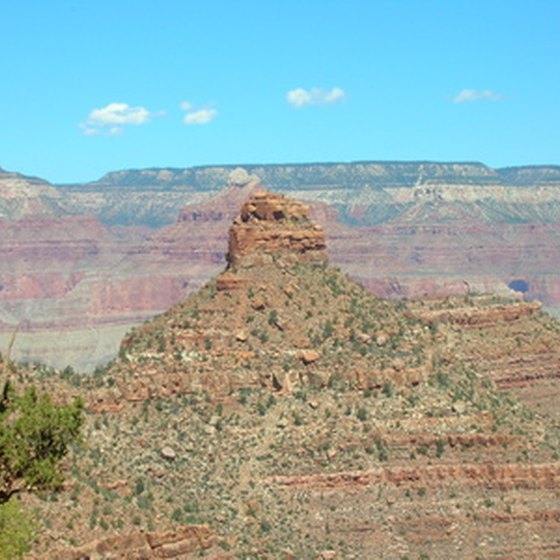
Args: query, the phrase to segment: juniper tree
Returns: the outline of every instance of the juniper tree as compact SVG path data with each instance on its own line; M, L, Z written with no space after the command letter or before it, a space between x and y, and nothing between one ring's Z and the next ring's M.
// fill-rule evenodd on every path
M53 490L59 487L63 479L59 464L72 442L78 440L83 419L81 399L76 399L71 405L55 405L48 394L40 393L32 386L18 393L8 380L3 386L0 396L0 504L5 503L15 494L22 491L45 490Z

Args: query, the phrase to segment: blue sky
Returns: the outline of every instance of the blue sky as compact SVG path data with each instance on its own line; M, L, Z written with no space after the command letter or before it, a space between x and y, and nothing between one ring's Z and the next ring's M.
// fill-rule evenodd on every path
M111 170L148 167L183 167L208 164L375 160L481 161L493 167L560 162L560 3L556 0L439 0L336 0L150 0L3 0L0 6L2 29L0 36L0 167L60 182L90 181Z

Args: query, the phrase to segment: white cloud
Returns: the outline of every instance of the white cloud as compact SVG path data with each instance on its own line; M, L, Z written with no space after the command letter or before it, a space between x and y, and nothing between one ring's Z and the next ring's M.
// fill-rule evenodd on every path
M307 105L328 105L340 102L344 100L346 96L345 91L341 88L335 87L329 90L325 90L320 88L313 88L309 90L302 88L297 88L289 91L286 95L286 99L289 104L297 108L303 107Z
M143 107L131 107L125 103L110 103L103 108L91 110L86 123L96 126L121 125L129 124L138 125L146 123L149 119L151 115L149 111Z
M288 92L286 98L289 103L294 106L299 108L312 103L312 97L310 93L302 88L298 88Z
M476 91L471 89L463 89L454 97L453 102L458 103L468 102L480 100L485 100L496 101L502 99L503 96L495 93L489 90Z
M93 136L98 135L113 136L122 134L125 125L141 125L147 123L153 116L160 116L164 113L152 113L144 107L131 107L125 103L112 102L104 107L95 109L90 112L85 122L80 125L85 135Z
M324 100L325 103L330 104L342 101L345 99L345 93L343 89L336 87L326 92L325 91Z
M189 110L193 109L193 105L191 102L184 100L186 101L181 102L180 105L181 110L186 111L191 111Z
M198 110L189 112L183 117L183 122L188 125L204 125L209 123L213 120L218 116L218 111L215 109L200 109Z
M97 128L91 127L87 125L80 125L83 131L84 135L89 136L115 136L119 135L123 133L123 128L118 126L107 128L105 127L101 128Z

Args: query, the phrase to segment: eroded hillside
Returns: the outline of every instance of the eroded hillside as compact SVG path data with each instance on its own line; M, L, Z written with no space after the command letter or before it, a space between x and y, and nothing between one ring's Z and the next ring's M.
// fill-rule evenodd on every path
M554 390L558 391L560 326L533 304L484 296L398 302L378 300L327 263L324 231L309 221L306 207L276 194L254 193L231 228L227 269L177 306L136 329L124 340L119 357L90 383L77 376L70 392L85 392L89 405L87 446L75 451L66 492L52 500L28 499L47 524L35 554L65 558L301 558L552 558L560 555L560 432ZM549 400L534 396L546 386ZM45 385L56 382L43 375Z

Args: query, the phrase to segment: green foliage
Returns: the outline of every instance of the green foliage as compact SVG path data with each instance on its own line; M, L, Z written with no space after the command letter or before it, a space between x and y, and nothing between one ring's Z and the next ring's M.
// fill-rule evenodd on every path
M29 551L29 546L35 532L34 524L32 519L21 511L18 501L14 499L8 502L0 504L0 560L12 560L16 558L21 558L25 553Z
M380 436L376 436L374 440L374 442L378 452L379 460L383 462L387 461L389 457L388 454L387 448L385 444L385 443Z
M385 396L389 398L393 396L393 384L390 382L388 382L384 384L382 391Z
M331 337L334 333L334 329L333 325L331 321L326 321L323 326L323 338L326 339Z
M145 485L143 479L139 477L136 481L134 489L134 496L138 496L143 493L145 489Z
M270 337L269 338L269 333L266 331L264 330L260 332L259 336L259 340L264 344L268 342Z
M437 385L438 386L442 389L447 389L451 386L451 381L448 374L441 372L438 371L432 379L430 379L430 382Z
M66 453L70 444L78 439L83 419L82 414L83 404L78 398L71 405L63 406L55 405L47 394L39 394L34 387L28 388L20 395L6 383L0 399L0 503L4 503L15 493L23 489L32 490L56 489L62 483L62 475L59 468L59 463Z

